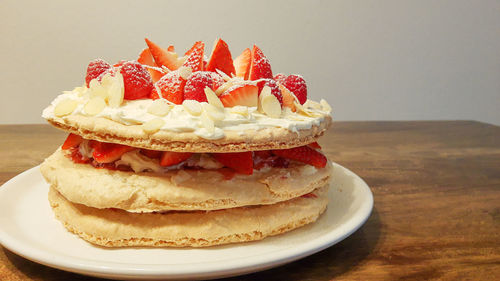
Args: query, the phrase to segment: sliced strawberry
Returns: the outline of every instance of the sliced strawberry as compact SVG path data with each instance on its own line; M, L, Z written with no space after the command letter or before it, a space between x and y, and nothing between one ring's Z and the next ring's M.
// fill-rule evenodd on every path
M73 147L69 149L70 154L66 156L68 157L75 163L87 163L91 162L90 159L80 153L80 151L77 147Z
M305 81L303 77L299 75L292 74L292 75L287 76L283 84L286 88L292 92L298 99L300 103L300 104L304 104L307 100L307 86Z
M155 62L151 54L151 52L149 48L145 48L141 53L137 61L143 65L144 65L150 74L153 82L154 83L156 82L164 76L167 72L160 68Z
M275 81L281 84L284 84L284 80L285 81L287 77L286 75L282 73L279 73L274 76L274 80L277 80Z
M120 159L123 154L134 149L133 147L128 146L119 144L99 142L95 142L93 146L93 153L92 155L95 161L99 163L110 163L119 159Z
M63 144L61 148L64 150L70 149L71 148L76 147L82 143L83 139L81 136L71 133L70 133Z
M315 166L317 168L321 168L325 167L327 162L327 158L320 152L308 146L300 146L302 147L297 147L289 149L273 150L272 153L278 156L285 158L302 162L311 165Z
M186 84L186 80L181 77L178 71L172 71L167 74L160 79L155 85L151 93L151 98L154 99L160 98L156 90L160 88L162 97L176 104L182 104L183 100L184 100L183 96L184 88Z
M307 145L310 147L316 149L321 149L321 146L317 143L319 142L314 142Z
M141 64L136 61L128 61L121 66L120 72L123 76L124 88L124 99L131 100L146 98L148 98L153 88L153 83L151 77L149 73Z
M161 166L169 166L173 165L178 164L190 158L193 153L187 152L180 152L164 151L161 156L160 163Z
M251 62L251 50L247 47L233 62L235 69L235 73L237 77L240 77L246 80L248 79L250 70Z
M89 86L90 81L96 78L97 78L103 73L112 68L112 66L108 63L101 59L96 59L92 61L88 65L85 79L87 87Z
M201 41L197 41L193 46L186 54L187 58L183 65L184 66L189 67L191 68L193 72L198 71L202 71L203 69L203 64L204 48L205 44Z
M266 166L271 167L275 167L284 168L288 167L289 163L289 160L272 154L273 153L269 150L264 150L266 151L254 151L254 168L255 170L259 170Z
M271 67L271 66L268 59L267 59L263 53L260 48L255 45L253 47L252 53L252 57L249 76L249 80L255 80L263 78L273 78Z
M184 100L196 100L200 102L207 102L206 96L204 90L207 86L213 90L216 90L223 82L222 77L218 74L213 72L203 71L198 71L191 74L186 83L184 89Z
M162 151L153 150L145 149L141 149L140 152L144 155L150 158L155 159L159 159L161 157L162 153Z
M167 51L171 52L175 52L175 49L173 45L169 45L167 49Z
M278 84L281 91L281 93L283 97L283 107L287 107L289 108L294 112L296 111L296 107L294 103L295 102L295 98L293 93L292 93L285 87L281 84Z
M240 85L233 86L228 89L222 94L219 97L221 101L225 107L232 107L238 105L246 106L251 107L256 107L258 104L258 87L250 84Z
M232 58L231 53L226 42L219 38L212 52L210 58L206 66L205 70L210 71L216 71L217 68L219 70L231 77L235 73L235 69Z
M175 70L179 68L182 64L182 61L178 59L177 54L173 52L167 51L163 49L159 46L151 41L149 39L145 38L146 44L147 44L156 64L161 67L162 66L164 66L171 70Z
M251 175L253 172L253 163L252 152L248 151L248 152L224 153L213 153L212 156L218 161L225 166L233 169L237 172L243 174Z
M257 85L259 88L259 96L264 86L267 86L271 88L271 94L272 94L277 98L280 103L281 106L283 106L283 97L281 93L281 91L278 85L275 80L271 79L261 79L261 81L257 83Z

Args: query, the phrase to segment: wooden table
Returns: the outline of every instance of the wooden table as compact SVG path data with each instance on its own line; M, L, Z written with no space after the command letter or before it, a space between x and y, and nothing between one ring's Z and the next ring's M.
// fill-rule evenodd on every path
M232 278L231 280L424 280L432 279L447 280L500 280L500 127L471 121L425 122L336 122L332 130L320 140L329 158L352 170L366 180L373 192L375 201L373 213L364 226L347 239L319 253L290 264L258 273ZM0 184L29 168L37 165L60 145L66 135L46 125L27 125L19 126L1 125L0 130ZM34 263L0 247L0 280L87 280L92 278L57 270Z

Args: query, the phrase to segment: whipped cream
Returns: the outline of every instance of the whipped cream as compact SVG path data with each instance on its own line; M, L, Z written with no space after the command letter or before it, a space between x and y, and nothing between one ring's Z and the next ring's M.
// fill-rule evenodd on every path
M220 109L224 114L224 119L214 121L214 130L209 131L203 126L202 121L203 115L194 115L187 111L184 106L171 104L169 112L165 116L159 117L148 112L148 108L153 104L153 100L149 99L144 99L140 100L126 100L118 107L113 107L107 106L99 113L95 117L106 118L125 125L140 125L152 120L160 118L164 121L160 130L175 132L191 132L202 138L212 140L223 138L225 135L225 131L236 131L243 135L245 130L259 130L267 128L284 128L296 133L300 130L309 129L313 126L318 125L331 113L331 108L327 103L323 101L319 103L309 100L303 105L304 109L308 111L309 115L298 112L293 112L288 108L284 108L279 118L273 118L258 111L256 107L250 107L242 113L241 106L230 108L231 107ZM55 106L60 102L67 99L76 101L78 105L70 115L80 115L87 116L84 110L84 105L89 99L88 95L82 94L82 88L76 88L72 91L66 91L57 97L52 101L51 105L44 109L42 116L47 119L53 119L57 117L54 113ZM57 118L66 118L67 116Z

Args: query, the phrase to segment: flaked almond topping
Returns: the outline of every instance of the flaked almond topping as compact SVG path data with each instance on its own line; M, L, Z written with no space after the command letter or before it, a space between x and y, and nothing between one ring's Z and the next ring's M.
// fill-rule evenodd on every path
M179 75L179 76L185 80L187 80L192 73L192 71L191 67L182 66L178 69Z
M281 115L281 105L278 100L275 96L271 94L271 90L269 86L264 86L261 92L260 97L260 105L262 112L269 116L273 118L279 118Z
M153 115L161 117L165 116L169 113L170 109L170 107L166 100L162 99L156 99L158 100L154 100L148 109L148 113L149 113Z
M227 82L226 82L220 86L215 90L215 94L218 96L219 96L223 93L229 88L233 85L233 81L229 81Z
M330 112L332 111L332 109L328 102L326 100L322 99L320 101L320 105L322 106L323 110Z
M54 115L58 117L60 117L68 115L72 113L76 108L78 104L77 101L70 99L64 99L57 104L54 109Z
M151 134L156 132L160 130L161 128L165 123L166 122L162 119L160 118L156 118L149 121L148 121L142 125L142 129L147 133Z
M209 133L213 133L215 129L215 125L213 120L209 117L206 111L204 110L201 114L200 121L201 119L201 124Z
M119 73L118 73L114 76L113 80L114 80L110 85L108 90L108 94L107 101L109 106L114 107L118 107L122 104L124 97L124 91L123 76Z
M224 106L221 101L218 97L213 90L208 87L205 87L204 91L208 102L211 105L217 108L219 108L223 109L224 107Z
M108 94L105 88L101 85L97 79L92 79L89 84L90 96L93 97L100 97L104 99L106 98Z
M249 115L248 108L249 107L244 106L240 106L238 105L231 108L230 107L230 112L232 113L241 115L247 117Z
M203 109L212 120L217 121L223 120L225 117L224 111L223 108L218 108L208 103L202 103L202 105Z
M202 111L202 107L200 103L198 101L194 100L184 100L182 104L185 110L189 112L191 115L198 116L200 115Z
M99 114L106 106L106 104L103 98L99 96L94 96L96 97L91 98L85 105L83 109L86 114L92 116Z

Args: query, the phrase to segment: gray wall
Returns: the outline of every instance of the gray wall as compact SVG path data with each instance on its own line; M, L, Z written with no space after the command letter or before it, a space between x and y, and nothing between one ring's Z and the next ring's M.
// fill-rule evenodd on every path
M59 92L83 83L87 62L99 56L111 62L135 58L145 45L143 38L147 37L164 46L174 42L178 50L186 50L195 40L204 40L210 49L215 38L221 37L227 42L235 55L257 42L271 61L274 72L300 73L307 79L310 97L314 99L326 98L334 108L334 118L338 120L385 120L472 119L500 125L500 1L429 0L401 1L271 1L267 0L235 1L23 1L7 0L0 2L0 59L3 65L0 80L0 123L42 123L41 111Z

